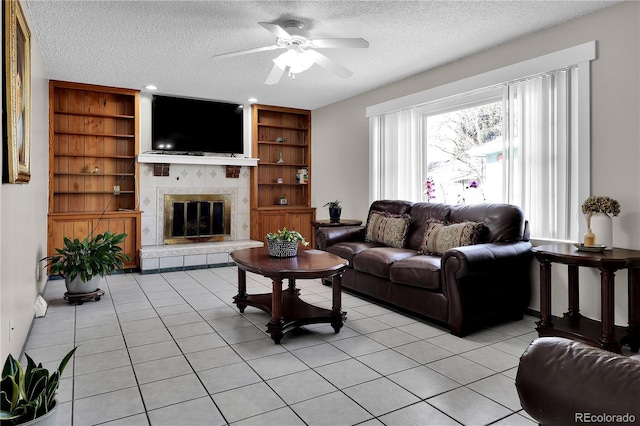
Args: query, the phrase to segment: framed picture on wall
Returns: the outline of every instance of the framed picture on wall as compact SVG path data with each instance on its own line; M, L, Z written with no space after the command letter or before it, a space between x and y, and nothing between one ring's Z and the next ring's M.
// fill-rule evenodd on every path
M3 25L4 59L3 63L4 97L6 116L5 129L3 136L4 159L3 164L3 181L11 183L27 183L30 179L30 133L31 111L31 46L30 31L21 7L17 0L3 1L4 12Z

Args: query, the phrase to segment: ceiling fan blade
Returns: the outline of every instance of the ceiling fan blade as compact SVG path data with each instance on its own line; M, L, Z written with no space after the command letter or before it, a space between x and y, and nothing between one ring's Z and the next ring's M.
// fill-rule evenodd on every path
M225 58L232 57L259 52L273 50L281 48L281 46L276 45L267 46L251 49L233 52L217 55L215 55L211 58Z
M314 39L311 41L313 46L317 48L369 48L369 42L362 38L326 38L324 39Z
M276 35L277 38L290 39L291 35L287 32L280 26L279 25L267 22L259 22L258 24L260 25L267 30Z
M342 78L350 78L353 74L350 70L346 68L324 55L314 50L306 50L307 54L311 56L316 64L332 72L338 76Z
M278 83L280 80L285 71L285 69L281 68L276 64L274 64L274 66L265 81L265 84L269 85L273 85Z

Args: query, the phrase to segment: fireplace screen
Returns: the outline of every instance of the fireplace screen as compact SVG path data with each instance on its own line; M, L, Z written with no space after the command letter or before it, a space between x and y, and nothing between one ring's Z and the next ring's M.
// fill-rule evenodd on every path
M230 202L225 195L165 195L165 233L164 244L171 244L189 242L214 241L224 240L229 234L230 226Z

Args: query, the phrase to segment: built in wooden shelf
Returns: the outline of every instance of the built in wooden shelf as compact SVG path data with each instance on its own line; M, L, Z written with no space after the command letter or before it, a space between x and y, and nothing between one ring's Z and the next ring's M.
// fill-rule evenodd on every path
M114 233L126 233L127 237L121 246L131 260L125 267L134 268L139 266L140 228L140 214L138 203L138 166L135 160L138 153L139 137L139 91L135 90L57 81L50 81L49 88L49 234L47 251L49 255L55 254L55 248L61 246L64 237L81 239L108 230ZM113 191L116 186L120 187L120 191Z
M307 110L261 105L252 105L252 122L252 152L261 159L251 173L251 239L262 240L267 233L274 232L285 227L299 232L313 244L313 230L310 223L315 219L315 208L311 207L311 131L311 112ZM307 169L307 183L297 183L296 175L301 168ZM279 205L281 195L285 195L288 201L288 205ZM279 138L284 138L285 142L275 142ZM283 179L284 183L278 183L276 179Z
M258 126L277 129L282 130L304 131L309 131L309 128L305 127L296 127L286 126L275 124L273 124L261 123L259 121Z
M54 114L59 115L63 115L84 117L103 118L126 119L135 119L135 116L131 115L113 114L99 113L77 112L68 111L60 110L54 110Z

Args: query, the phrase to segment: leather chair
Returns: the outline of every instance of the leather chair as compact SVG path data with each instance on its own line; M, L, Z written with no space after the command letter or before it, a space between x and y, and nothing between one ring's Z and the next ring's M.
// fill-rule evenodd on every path
M535 339L521 357L516 378L516 386L522 407L536 420L543 425L603 424L640 424L640 355L624 356L569 339L553 337Z

